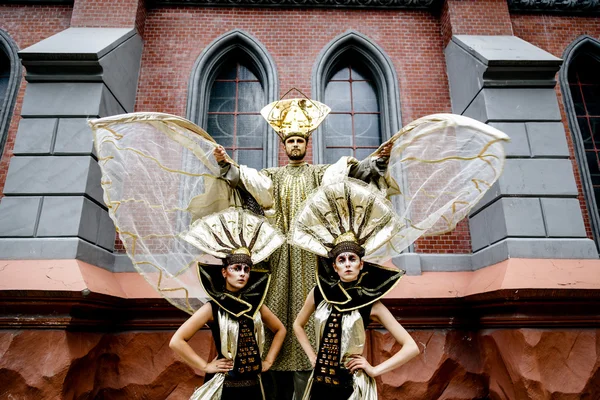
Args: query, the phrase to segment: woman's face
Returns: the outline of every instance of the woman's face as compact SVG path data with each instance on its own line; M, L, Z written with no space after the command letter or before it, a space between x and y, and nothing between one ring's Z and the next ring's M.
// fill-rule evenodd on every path
M334 261L334 268L340 278L341 282L351 282L357 279L359 274L363 267L363 262L360 257L356 254L351 252L346 252L338 255Z
M244 288L248 281L250 273L250 266L244 263L239 263L235 264L232 264L222 269L222 273L225 280L225 285L227 290L232 292L236 292Z

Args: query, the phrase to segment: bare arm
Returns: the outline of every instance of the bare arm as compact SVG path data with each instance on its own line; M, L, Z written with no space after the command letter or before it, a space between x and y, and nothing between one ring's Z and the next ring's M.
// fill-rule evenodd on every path
M260 310L262 320L265 325L275 334L267 355L262 363L262 372L268 371L274 362L282 346L287 332L281 321L277 317L267 306L263 305Z
M314 287L309 293L303 306L296 318L293 324L293 329L298 341L308 357L313 367L315 366L317 356L311 345L304 328L308 322L310 317L315 310L314 291Z
M353 372L358 369L363 369L369 376L374 377L381 375L394 369L406 363L420 353L418 346L407 331L401 326L388 309L378 300L373 306L371 312L371 317L381 323L392 335L398 343L402 346L399 351L387 360L376 366L371 366L363 356L353 356L351 361L346 366Z
M185 361L189 365L194 368L204 371L206 373L226 372L233 368L233 361L225 359L215 359L209 363L198 355L191 347L188 342L196 332L202 328L208 322L212 322L212 307L210 303L206 303L189 318L175 333L171 339L169 347Z

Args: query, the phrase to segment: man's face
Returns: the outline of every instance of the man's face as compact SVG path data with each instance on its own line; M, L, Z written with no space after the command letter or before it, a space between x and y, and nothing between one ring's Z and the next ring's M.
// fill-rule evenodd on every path
M289 159L294 161L298 161L303 160L306 154L306 149L307 143L305 139L299 136L293 136L286 139L285 143L285 147L286 153Z

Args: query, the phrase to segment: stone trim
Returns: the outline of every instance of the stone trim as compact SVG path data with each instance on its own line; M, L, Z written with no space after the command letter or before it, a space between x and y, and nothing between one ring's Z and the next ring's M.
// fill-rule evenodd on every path
M463 297L435 298L387 298L382 301L396 317L401 319L402 325L409 329L471 329L476 330L502 328L600 328L600 317L597 312L600 302L600 291L596 289L505 289ZM124 298L92 292L88 288L80 291L54 291L14 290L0 291L0 298L7 312L0 313L0 329L75 329L89 332L169 329L176 330L190 316L161 298ZM381 325L372 322L368 327L381 330ZM548 313L548 300L552 300L552 313Z
M279 85L276 64L264 45L250 34L240 29L235 29L218 37L203 50L193 66L188 85L188 90L186 114L186 118L204 128L207 123L206 112L208 105L210 90L209 86L215 78L219 68L235 52L240 52L246 56L258 73L258 78L262 83L267 97L265 105L279 99ZM278 165L278 143L276 135L271 130L265 129L266 145L265 149L266 157L265 167L274 167Z
M373 74L379 99L381 118L382 139L387 140L401 128L400 93L396 69L388 55L372 40L366 36L354 30L349 30L330 41L321 51L313 67L312 76L312 96L319 101L323 101L325 88L332 69L338 59L349 51L354 51L360 55ZM313 163L318 164L324 162L324 150L322 128L318 128L313 135Z
M366 9L423 9L432 10L441 8L441 0L148 0L149 7L168 6L193 6L244 7L265 7L288 8L343 8Z
M577 120L572 97L569 87L568 78L568 69L572 61L576 56L582 52L593 53L600 58L600 41L588 35L583 35L574 40L565 50L563 54L564 63L558 74L559 84L563 98L564 107L567 115L569 127L574 145L575 158L579 168L584 196L587 204L588 213L590 218L592 231L596 247L600 249L600 216L598 211L590 174L587 164L584 147L579 126Z
M0 109L0 159L2 156L7 139L8 132L21 80L22 72L22 67L18 55L18 47L8 33L0 28L0 51L4 51L10 62L10 75L7 86L5 99Z
M508 0L508 6L510 11L515 12L544 12L563 13L567 14L574 13L586 13L587 16L591 13L600 13L600 0L578 0L574 1L570 0Z

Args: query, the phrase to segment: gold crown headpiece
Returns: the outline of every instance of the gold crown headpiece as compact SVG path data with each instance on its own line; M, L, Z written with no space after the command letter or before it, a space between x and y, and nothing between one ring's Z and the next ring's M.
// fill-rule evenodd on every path
M288 137L300 136L308 140L313 131L320 125L331 110L328 106L315 100L307 98L294 98L290 99L280 100L270 103L261 110L261 114L278 135L283 143Z

